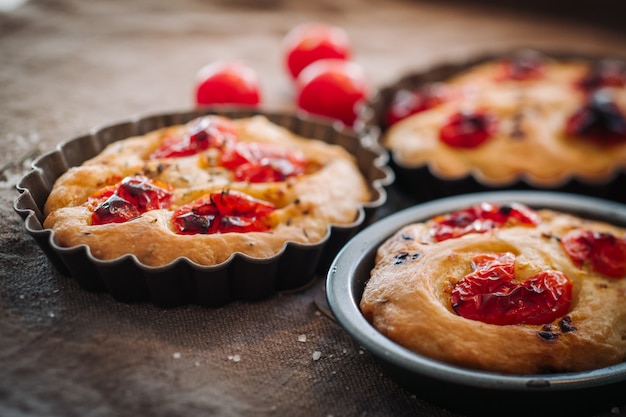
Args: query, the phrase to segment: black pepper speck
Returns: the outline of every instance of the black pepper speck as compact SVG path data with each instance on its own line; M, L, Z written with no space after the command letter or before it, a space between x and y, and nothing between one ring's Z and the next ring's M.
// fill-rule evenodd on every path
M565 333L573 332L573 331L577 330L576 326L573 325L571 316L567 315L569 316L565 316L559 323L559 326L562 332Z
M406 252L401 252L403 253L400 253L395 256L394 265L404 264L405 263L412 260L418 259L420 255L421 254L417 253L410 254Z
M548 342L552 342L558 339L559 335L558 333L550 331L540 331L538 332L537 333L538 337Z

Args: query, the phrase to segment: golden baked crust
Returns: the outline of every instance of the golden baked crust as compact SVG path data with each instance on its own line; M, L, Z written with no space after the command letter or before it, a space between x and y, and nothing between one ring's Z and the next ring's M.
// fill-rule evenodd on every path
M356 220L359 207L370 199L369 189L352 156L341 147L298 136L289 131L270 122L263 115L232 121L239 142L263 143L301 153L306 156L308 170L303 175L287 177L284 181L266 182L236 181L230 169L215 165L216 149L209 149L190 156L154 159L150 157L166 138L184 135L190 124L169 127L112 143L97 156L67 171L56 182L45 205L45 227L53 230L58 244L67 248L86 243L94 257L104 260L114 259L126 254L134 254L144 265L161 266L183 257L201 265L215 265L223 262L237 252L257 258L266 258L277 254L287 242L314 244L325 238L331 225L348 224ZM268 217L269 230L243 233L177 234L172 224L172 213L178 208L212 192L243 193L254 198L274 204L276 208ZM173 194L170 207L151 210L128 222L91 225L93 206L87 200L114 179L138 174L171 186Z
M403 119L389 128L382 139L383 145L393 153L394 161L407 168L426 166L439 179L457 179L471 175L484 185L493 186L507 185L519 180L525 180L537 186L552 187L560 185L574 177L587 182L609 182L615 174L626 167L626 139L617 144L603 145L566 133L566 126L570 117L584 106L590 95L590 91L579 87L580 82L591 72L592 64L587 61L546 59L543 63L543 75L537 79L519 80L502 80L498 76L502 64L501 60L490 61L470 68L456 76L442 82L443 88L449 93L445 101L441 104ZM468 148L450 146L439 139L440 129L454 113L476 109L486 109L496 115L499 123L494 136L479 146ZM623 112L626 108L626 87L614 85L601 88Z
M586 220L567 214L543 209L539 213L542 220L536 227L525 225L512 225L481 233L472 233L459 237L436 242L430 232L433 220L409 225L401 229L379 247L374 267L360 302L362 313L381 333L403 346L428 357L462 367L505 373L526 374L590 370L626 361L626 278L611 277L595 272L587 266L576 266L562 248L560 240L568 231L581 228L610 233L619 238L626 238L626 231L608 224ZM546 324L493 324L465 318L455 312L450 301L451 290L460 279L471 272L471 257L477 253L498 253L509 252L516 255L515 280L524 280L540 271L557 270L565 274L572 282L572 301L567 313ZM398 263L399 254L408 261Z

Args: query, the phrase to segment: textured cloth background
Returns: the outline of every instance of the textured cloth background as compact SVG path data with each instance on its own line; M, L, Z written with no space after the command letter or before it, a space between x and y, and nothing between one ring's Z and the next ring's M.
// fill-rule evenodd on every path
M293 108L292 87L282 68L280 43L289 28L308 20L323 20L345 27L354 42L355 60L364 66L375 89L391 82L408 71L422 69L441 60L515 46L530 46L612 54L623 52L626 38L614 25L604 27L597 18L587 25L579 18L556 20L556 14L544 15L513 10L480 5L411 1L338 0L304 1L287 0L177 1L33 0L14 11L0 13L0 416L323 416L424 416L449 417L460 415L430 403L396 385L340 327L315 306L322 280L304 291L277 296L259 303L234 303L216 310L192 306L164 310L147 304L124 304L113 301L109 295L84 292L72 279L58 274L24 229L12 206L17 193L13 186L33 157L96 126L118 122L136 116L191 108L194 74L202 65L220 59L240 59L256 69L262 79L264 102L270 108ZM626 404L609 404L598 415L607 416L626 415ZM381 216L411 202L390 200Z

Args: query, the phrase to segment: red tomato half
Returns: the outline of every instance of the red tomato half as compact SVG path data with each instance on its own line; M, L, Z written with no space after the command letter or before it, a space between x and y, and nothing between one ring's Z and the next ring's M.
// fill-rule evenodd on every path
M195 101L197 106L203 106L219 104L226 104L249 105L256 106L261 102L260 85L257 74L253 69L237 62L226 62L218 61L205 66L198 71L196 79L195 94Z
M358 107L366 101L369 95L369 88L365 72L356 62L334 59L323 59L315 62L303 70L298 77L296 83L296 99L298 108L313 114L328 117L339 120L349 127L353 126L357 117Z
M522 282L515 280L515 265L516 257L511 253L487 253L475 255L472 260L473 272L460 279L451 292L450 299L453 308L460 316L470 319L498 325L525 324L547 324L566 314L570 309L573 284L566 275L559 271L553 270L541 271Z
M581 267L588 262L595 271L617 279L626 276L626 238L615 236L609 233L598 232L590 230L575 229L570 231L562 237L561 242L563 248L570 258L577 266Z
M451 115L445 124L441 128L439 137L442 142L452 147L469 149L478 147L497 133L499 124L497 116L492 112L485 110L473 110L467 111L463 110Z
M346 31L341 28L324 23L318 22L310 22L294 27L285 37L283 41L283 52L286 69L295 81L301 71L310 64L321 59L341 59L348 60L351 55L352 46Z
M182 206L173 213L172 220L177 233L186 235L199 234L227 233L231 232L242 233L264 231L270 230L270 226L266 221L268 216L276 207L271 203L256 199L244 193L230 190L231 191L220 191L205 195L190 203Z

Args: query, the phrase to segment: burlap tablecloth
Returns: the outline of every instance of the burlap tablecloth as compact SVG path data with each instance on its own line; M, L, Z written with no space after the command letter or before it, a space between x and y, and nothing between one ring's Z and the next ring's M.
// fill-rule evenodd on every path
M408 71L424 68L441 60L515 46L532 46L613 54L623 51L626 41L610 11L586 25L579 18L558 20L555 14L529 13L480 5L410 1L326 0L315 2L289 0L175 1L33 0L18 8L0 13L0 325L0 416L411 416L415 415L448 417L459 415L404 390L386 376L370 354L359 347L335 322L317 309L315 299L324 279L302 292L278 295L265 301L252 303L237 302L215 309L190 306L164 310L148 304L125 304L114 301L109 295L84 292L73 280L56 272L25 229L12 207L16 195L15 183L33 157L94 127L119 122L135 116L191 109L194 74L203 64L220 59L240 59L256 69L262 80L265 106L292 109L292 87L282 68L280 42L288 30L300 22L319 19L346 27L354 43L355 60L364 66L376 89L391 82ZM626 415L624 404L608 404L598 415ZM392 198L382 215L397 208Z

